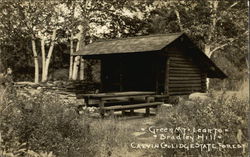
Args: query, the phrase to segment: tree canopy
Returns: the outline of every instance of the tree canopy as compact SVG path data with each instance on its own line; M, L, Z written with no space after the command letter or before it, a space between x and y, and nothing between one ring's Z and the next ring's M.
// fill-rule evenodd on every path
M67 49L66 54L70 54L69 40L73 34L74 40L74 49L76 46L75 41L81 42L81 46L99 39L124 38L131 36L136 36L159 33L179 32L182 31L188 34L207 55L217 62L225 60L237 69L241 71L247 68L248 62L247 56L248 16L247 1L219 1L213 0L204 2L195 0L187 1L167 1L159 0L155 1L147 0L143 1L111 0L92 1L88 0L76 1L59 1L32 1L28 1L8 2L0 3L0 22L1 62L4 68L12 67L16 73L21 76L23 71L19 69L32 69L34 63L32 60L34 56L31 41L34 38L40 70L42 63L45 63L44 59L48 58L51 49L51 57L60 58L60 54L57 49L51 48L53 44L57 47L61 45ZM83 26L83 32L79 34L79 26ZM56 30L55 39L52 40L53 35L53 30ZM77 34L84 40L79 41ZM40 47L44 44L45 46L44 50ZM45 43L39 41L43 38ZM25 79L29 74L27 76L18 78ZM222 69L228 69L222 65ZM70 61L64 61L66 64Z

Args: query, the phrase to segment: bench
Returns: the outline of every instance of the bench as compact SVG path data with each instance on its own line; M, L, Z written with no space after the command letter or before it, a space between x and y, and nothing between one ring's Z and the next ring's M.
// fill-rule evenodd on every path
M113 115L114 113L114 111L118 111L131 110L144 108L146 109L146 116L149 116L150 114L150 108L156 108L156 112L158 112L159 108L163 103L161 102L154 102L150 103L143 103L137 104L123 105L115 106L103 107L101 110L102 116L104 116L105 112L108 111Z
M112 112L111 113L111 114L115 111L122 111L124 115L125 110L130 110L131 113L133 113L135 108L136 109L145 108L146 110L146 115L150 115L150 108L155 108L157 109L163 102L164 101L160 102L160 100L155 100L159 97L161 98L166 96L159 95L154 92L144 91L130 91L126 92L117 92L107 93L87 94L82 94L77 98L84 98L85 103L87 107L92 106L90 105L94 104L89 102L94 101L100 109L100 113L103 118L106 111ZM137 98L138 99L140 100L138 102ZM113 105L115 106L110 106Z

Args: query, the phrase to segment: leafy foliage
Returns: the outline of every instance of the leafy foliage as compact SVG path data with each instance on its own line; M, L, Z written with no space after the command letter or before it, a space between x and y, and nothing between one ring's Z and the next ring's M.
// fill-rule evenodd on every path
M211 93L211 99L204 101L197 99L194 101L188 101L184 100L180 102L177 106L164 110L159 117L157 124L163 127L173 128L177 127L186 128L197 128L201 129L206 128L216 128L227 129L230 131L222 135L223 139L210 140L209 138L202 142L205 143L221 143L232 144L232 143L245 145L243 149L236 149L214 150L209 152L205 151L201 151L198 149L194 150L186 151L179 149L167 149L165 153L168 155L177 152L184 156L189 155L199 156L197 155L206 156L232 156L232 157L241 155L246 156L248 151L246 149L248 136L247 129L247 112L249 107L247 99L240 99L235 96L229 97L225 93L219 96L215 93ZM191 144L191 141L185 140L181 143L187 144ZM179 142L175 141L177 143Z
M90 119L89 114L95 110L92 108L84 108L79 114L77 108L73 102L61 100L58 95L46 92L39 91L33 92L32 95L26 93L15 95L17 94L12 94L12 90L8 90L3 86L1 89L0 118L0 152L6 156L16 157L16 156L45 157L54 157L54 155L62 157L71 156L98 156L106 154L107 155L111 153L113 148L118 146L121 147L128 143L129 138L120 139L124 137L129 137L128 132L125 130L123 125L118 123L116 120L109 120L107 121ZM104 147L100 147L101 144Z
M244 70L248 67L248 62L247 45L248 31L247 26L248 22L247 7L246 1L213 1L213 0L204 2L202 1L192 1L161 1L153 2L152 5L157 9L152 9L149 21L149 33L167 33L183 31L187 33L204 52L218 65L229 77L228 82L236 82L236 76L240 78L245 76ZM217 88L217 86L222 89L222 81L218 81L220 82L211 87ZM229 84L231 83L226 83L227 89L236 89ZM230 69L235 69L236 73ZM228 66L223 65L224 63Z

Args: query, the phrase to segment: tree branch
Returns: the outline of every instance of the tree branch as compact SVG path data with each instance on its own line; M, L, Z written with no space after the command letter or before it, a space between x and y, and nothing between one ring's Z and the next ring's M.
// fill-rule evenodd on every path
M232 5L227 8L228 11L230 9L239 3L241 1L236 1L236 2L232 4Z
M175 12L177 19L179 25L180 31L183 31L183 25L182 25L179 12L175 6Z
M227 43L226 43L217 47L210 51L210 55L211 54L220 49L228 45L230 42L229 42Z
M233 39L228 42L217 47L210 51L210 55L211 54L218 50L223 48L224 47L237 40L239 40L239 38L234 38L236 39ZM248 34L248 30L246 30L242 35Z

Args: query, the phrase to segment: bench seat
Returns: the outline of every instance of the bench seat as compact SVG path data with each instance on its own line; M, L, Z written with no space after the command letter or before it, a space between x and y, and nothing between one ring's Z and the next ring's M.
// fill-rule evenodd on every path
M103 107L103 110L109 111L111 110L115 111L119 111L133 109L149 108L156 107L163 104L161 103L163 102L154 102L150 103L143 103L139 104L125 105L113 106L107 107Z

